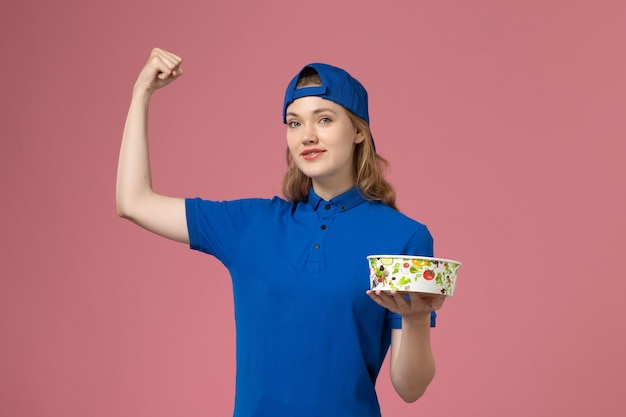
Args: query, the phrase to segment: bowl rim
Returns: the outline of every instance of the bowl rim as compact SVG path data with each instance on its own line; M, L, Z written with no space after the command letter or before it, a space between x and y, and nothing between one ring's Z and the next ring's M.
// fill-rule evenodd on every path
M461 266L462 264L460 261L444 258L424 256L402 255L396 254L397 255L381 254L376 254L372 255L368 255L367 258L368 260L374 258L382 258L405 259L416 259L425 260L436 261L459 264L457 265Z

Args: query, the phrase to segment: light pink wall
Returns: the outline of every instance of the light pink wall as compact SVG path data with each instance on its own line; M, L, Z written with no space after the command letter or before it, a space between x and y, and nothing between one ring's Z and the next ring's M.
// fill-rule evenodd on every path
M386 416L621 416L624 361L624 321L626 202L625 183L626 3L618 1L315 1L54 1L5 1L0 8L1 92L0 190L2 197L0 269L0 415L15 417L227 416L231 414L234 377L234 337L230 286L226 270L213 259L151 235L115 216L114 183L121 132L134 78L154 45L167 48L185 57L185 76L173 86L156 94L151 117L153 170L157 189L165 193L221 199L278 194L283 165L284 129L280 119L283 89L291 76L306 62L323 60L347 68L369 88L373 126L379 151L393 163L390 177L397 188L401 209L429 225L436 238L436 255L464 261L456 297L448 300L433 334L439 373L424 399L406 406L392 392L385 370L378 386Z

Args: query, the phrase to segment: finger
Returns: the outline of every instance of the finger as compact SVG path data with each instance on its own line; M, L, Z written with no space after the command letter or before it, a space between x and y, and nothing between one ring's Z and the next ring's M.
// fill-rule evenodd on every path
M426 306L431 310L435 310L440 309L445 299L445 295L434 294L416 293L411 295L411 303L414 305L421 305Z
M164 55L167 59L170 62L176 67L181 65L183 61L183 59L179 56L169 52Z
M182 75L183 71L182 67L172 67L167 63L163 62L162 64L157 65L157 77L162 80L165 80L171 77L176 78Z
M179 56L173 53L163 49L156 47L157 48L153 48L151 52L151 56L159 56L163 57L166 56L175 61L177 61L182 62L182 58Z
M183 73L183 68L181 67L177 67L172 70L172 76L175 77L180 77Z
M369 289L366 293L371 299L379 305L384 307L383 303L379 296L377 294L370 290Z
M410 306L411 304L411 295L408 295L409 299L407 301L407 295L403 293L399 293L399 292L395 290L391 290L390 292L390 296L397 305L398 307L405 308Z
M171 70L173 70L181 65L182 61L181 59L177 59L168 54L164 54L160 56L159 56L163 63Z
M434 294L432 295L427 295L422 297L422 299L428 302L433 306L441 306L445 300L446 297L443 295Z
M418 300L416 301L422 300L430 302L433 301L438 300L445 296L439 295L441 294L420 293L411 293L410 295L412 300Z
M154 48L151 53L150 61L153 67L157 72L157 77L163 80L167 78L171 75L179 75L183 72L176 69L182 64L182 58L174 54L158 48Z
M167 78L171 74L171 70L168 66L159 55L155 55L153 54L150 59L148 63L148 67L154 72L156 78L163 79Z
M394 307L395 303L392 297L391 297L384 292L379 290L376 291L368 290L367 295L378 304L383 307L389 309Z

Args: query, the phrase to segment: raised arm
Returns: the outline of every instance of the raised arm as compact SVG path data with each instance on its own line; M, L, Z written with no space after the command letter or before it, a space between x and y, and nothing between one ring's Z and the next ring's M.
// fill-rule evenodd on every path
M141 71L135 84L123 134L118 166L116 188L116 205L118 215L129 220L154 233L179 242L189 243L184 199L165 196L155 193L152 186L148 139L148 113L151 96L156 91L182 76L181 58L169 52L156 48L152 52L148 61Z

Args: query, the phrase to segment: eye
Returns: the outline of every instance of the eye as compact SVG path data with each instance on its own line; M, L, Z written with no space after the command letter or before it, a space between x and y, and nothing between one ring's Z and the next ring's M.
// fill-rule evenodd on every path
M323 117L320 119L320 123L322 124L326 124L331 122L332 120L328 117Z
M295 121L290 121L289 123L288 121L288 126L292 128L297 127L300 125L299 122Z

